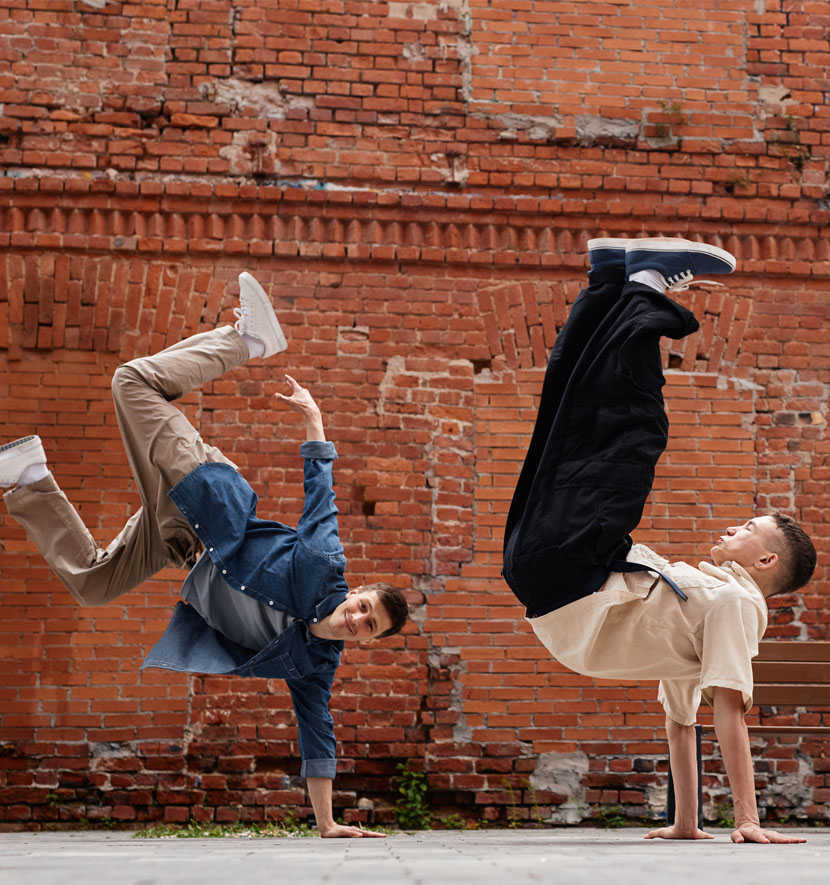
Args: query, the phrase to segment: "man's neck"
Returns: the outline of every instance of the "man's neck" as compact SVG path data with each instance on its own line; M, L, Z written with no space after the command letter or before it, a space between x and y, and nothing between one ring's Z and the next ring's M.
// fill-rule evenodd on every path
M307 622L308 629L311 634L317 638L330 640L334 638L330 629L330 614L315 623L311 623Z
M774 593L774 589L767 575L758 571L751 566L748 568L744 567L744 570L756 585L765 599Z
M758 571L753 566L745 567L731 559L721 564L713 563L719 568L725 565L729 562L743 570L758 588L765 599L770 596L775 592L770 580L766 574Z

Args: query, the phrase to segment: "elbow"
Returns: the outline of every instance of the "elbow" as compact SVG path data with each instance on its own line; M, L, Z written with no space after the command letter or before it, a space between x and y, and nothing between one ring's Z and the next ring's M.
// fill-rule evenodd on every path
M715 687L713 694L714 722L716 732L719 733L724 728L745 728L743 693L733 689Z
M694 725L685 725L676 721L667 715L666 718L666 728L667 736L670 741L676 738L680 738L685 735L692 733L694 729Z

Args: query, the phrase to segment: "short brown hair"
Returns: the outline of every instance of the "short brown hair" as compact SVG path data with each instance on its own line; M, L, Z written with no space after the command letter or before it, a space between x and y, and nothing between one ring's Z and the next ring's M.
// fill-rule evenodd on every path
M409 614L409 607L401 590L385 583L374 583L363 585L361 592L376 591L379 601L384 607L391 619L391 627L374 638L382 638L393 635L401 631L405 625Z
M776 574L774 591L771 595L794 592L807 584L814 572L817 556L815 548L810 538L794 519L778 511L772 514L776 524L780 541L775 552L779 554L780 566Z

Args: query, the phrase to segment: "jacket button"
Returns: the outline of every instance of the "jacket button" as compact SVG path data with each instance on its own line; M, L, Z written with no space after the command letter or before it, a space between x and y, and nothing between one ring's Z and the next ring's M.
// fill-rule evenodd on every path
M246 589L245 585L241 585L240 589L242 590Z
M214 548L212 547L210 547L209 550L209 552L214 552Z
M317 623L318 618L314 618L312 619L313 623Z
M193 525L195 529L199 529L200 527L198 523L197 523Z
M227 574L227 570L223 569L222 571L222 575L226 575Z
M269 600L269 605L273 606L274 604L275 603L271 600Z

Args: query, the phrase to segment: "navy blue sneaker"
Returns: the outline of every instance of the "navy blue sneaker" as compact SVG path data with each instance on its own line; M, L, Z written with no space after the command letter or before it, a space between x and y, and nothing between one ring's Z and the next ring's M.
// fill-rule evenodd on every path
M622 238L596 238L588 240L588 250L591 270L596 270L600 268L609 267L624 269L626 265L626 248L633 240Z
M680 238L645 238L629 240L626 247L625 264L628 277L639 271L649 270L659 273L664 278L669 289L686 288L695 276L702 274L729 274L736 268L736 259L728 252L717 247Z

